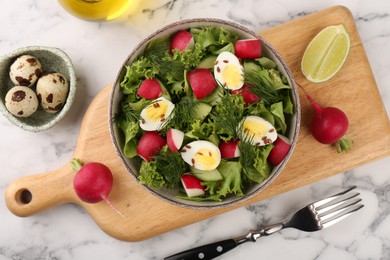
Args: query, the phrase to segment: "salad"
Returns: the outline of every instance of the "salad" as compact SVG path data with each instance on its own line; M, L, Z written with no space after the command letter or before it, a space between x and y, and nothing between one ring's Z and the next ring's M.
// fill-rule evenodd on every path
M124 136L123 155L141 161L138 178L141 184L154 188L163 188L179 190L178 197L185 199L199 201L207 200L221 201L228 196L244 196L245 190L255 183L261 183L268 178L273 167L281 162L290 148L290 142L283 136L289 131L288 119L294 112L294 107L291 97L291 88L286 79L277 69L277 65L270 59L262 55L260 39L239 39L239 35L224 28L208 26L179 31L169 36L159 38L148 43L143 55L139 57L130 65L126 66L126 72L120 84L124 96L114 120Z

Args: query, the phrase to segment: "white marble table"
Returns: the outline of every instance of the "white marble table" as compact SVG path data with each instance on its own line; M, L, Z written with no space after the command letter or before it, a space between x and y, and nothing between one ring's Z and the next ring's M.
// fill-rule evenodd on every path
M357 184L366 204L365 208L341 224L317 233L305 233L294 230L286 230L262 239L255 244L246 244L225 255L221 259L297 259L301 260L318 259L390 259L390 157L386 158L322 181L222 215L137 243L122 242L110 237L101 231L82 208L74 205L64 205L28 218L18 218L8 211L3 198L7 185L16 178L57 169L69 160L74 150L82 117L93 97L106 85L112 82L123 60L140 39L163 25L185 18L202 17L216 17L238 22L257 32L310 13L338 4L345 5L352 11L388 113L390 112L390 2L386 0L361 1L351 0L338 1L286 0L269 1L241 0L141 1L142 7L137 14L123 22L94 23L76 19L64 11L56 1L13 0L0 2L0 56L20 47L31 45L44 45L62 48L69 54L76 68L78 79L78 100L64 120L48 131L35 134L18 129L0 115L0 194L0 259L157 259L191 247L242 234L261 223L268 224L280 220L287 215L286 208L294 208L344 187Z

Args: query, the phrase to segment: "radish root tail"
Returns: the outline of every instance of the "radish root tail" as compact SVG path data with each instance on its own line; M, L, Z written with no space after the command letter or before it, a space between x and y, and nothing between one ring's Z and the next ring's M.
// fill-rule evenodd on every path
M112 202L109 200L107 196L103 195L101 197L114 211L122 217L125 218L125 215L123 213L113 206Z

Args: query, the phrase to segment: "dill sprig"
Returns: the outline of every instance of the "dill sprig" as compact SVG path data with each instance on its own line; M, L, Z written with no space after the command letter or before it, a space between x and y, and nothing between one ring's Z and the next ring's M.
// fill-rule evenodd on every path
M255 146L253 146L253 136L244 135L242 139L240 141L238 145L238 146L240 150L240 155L239 160L243 168L243 176L246 181L250 182L254 182L261 183L263 180L263 178L258 170L256 170L255 165L259 148Z
M167 77L175 81L179 81L183 80L184 76L183 72L184 70L184 65L179 61L173 60L166 57L170 57L169 50L170 46L170 42L168 37L163 37L149 43L145 50L144 55L159 71L163 79Z
M140 115L134 111L130 104L124 104L122 107L121 111L116 114L113 119L116 124L120 124L124 121L132 122L133 121L139 121L140 119Z
M244 82L252 87L250 89L253 94L254 94L260 98L266 105L271 105L271 104L279 102L281 99L281 97L277 90L267 84L266 83L264 77L259 73L255 71L251 71L250 73L244 73Z
M195 101L192 97L186 96L185 95L176 105L175 103L175 108L172 114L173 118L170 120L170 124L179 129L187 129L191 123L195 120L195 114L196 108L198 104L196 100Z
M215 109L211 114L211 116L216 125L216 128L219 133L228 135L227 139L236 139L238 136L238 127L244 116L245 109L243 101L240 95L231 95L226 89L223 96L221 96L220 102L216 105Z
M156 163L157 172L164 176L164 178L167 182L170 188L176 187L179 185L182 174L187 171L187 167L185 163L178 152L171 152L168 148L164 147L159 154L153 157Z

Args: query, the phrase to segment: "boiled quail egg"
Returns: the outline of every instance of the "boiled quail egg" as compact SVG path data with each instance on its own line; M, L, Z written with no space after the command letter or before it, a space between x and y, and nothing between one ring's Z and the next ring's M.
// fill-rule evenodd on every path
M233 90L237 90L241 88L244 84L243 71L243 67L240 63L239 59L231 52L223 52L218 55L214 64L214 76L217 82L227 89Z
M47 74L39 78L36 89L39 100L42 107L46 112L50 113L54 113L58 112L62 108L66 101L69 89L68 81L66 79L61 73L56 72Z
M38 107L38 99L35 93L31 88L23 86L15 86L8 91L5 98L5 105L8 111L12 114L17 117L28 117L36 111Z
M221 159L221 155L220 151L218 147L212 143L208 141L201 140L199 141L194 141L188 144L182 148L181 152L181 156L184 161L188 164L196 169L201 170L213 170L217 168L220 163Z
M159 97L161 98L156 99L149 105L141 111L140 127L146 131L155 131L160 129L166 122L169 118L174 109L175 105L170 101L164 97Z
M36 57L29 55L22 55L15 60L10 67L10 71L9 74L12 81L15 85L31 87L38 79L42 73L42 67L40 61Z
M264 119L258 116L248 116L244 118L240 125L242 133L243 133L243 137L250 141L252 145L258 146L262 146L267 145L274 142L277 138L277 131L271 123Z

